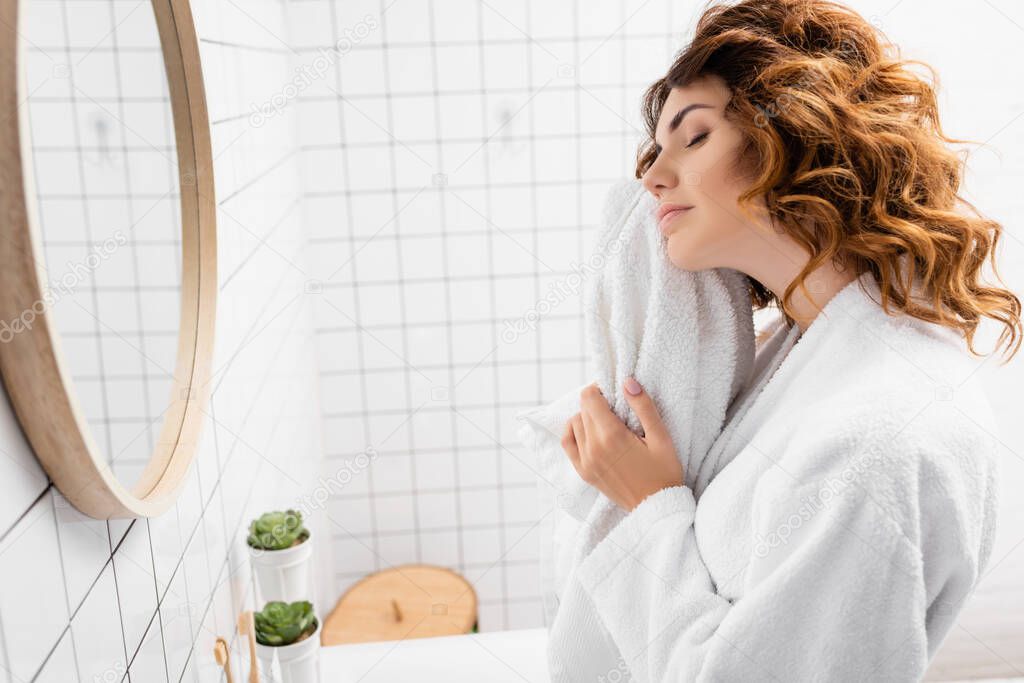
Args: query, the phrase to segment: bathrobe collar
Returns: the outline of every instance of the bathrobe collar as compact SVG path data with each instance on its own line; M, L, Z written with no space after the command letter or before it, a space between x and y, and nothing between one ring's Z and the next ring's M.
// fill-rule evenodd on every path
M731 416L701 464L694 486L694 497L698 499L712 479L723 469L742 448L747 439L736 438L747 424L763 424L764 413L778 403L778 394L792 385L791 379L800 373L809 358L838 331L886 314L880 306L880 291L871 273L865 272L840 289L825 305L802 335L798 325L788 326L783 321L765 342L760 352L772 356L761 378L751 377L757 383L741 396L738 404L730 410Z

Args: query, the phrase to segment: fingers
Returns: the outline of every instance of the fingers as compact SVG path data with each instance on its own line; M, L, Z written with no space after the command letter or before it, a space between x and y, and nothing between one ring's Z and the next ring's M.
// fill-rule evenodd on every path
M561 445L575 468L579 473L581 462L580 450L582 441L585 437L584 430L580 414L576 414L567 422L565 431L561 440Z
M581 410L584 426L588 433L595 434L603 430L609 431L621 427L622 422L611 409L607 401L595 382L582 389L580 396Z
M651 397L634 378L630 377L624 383L625 395L627 402L636 414L644 430L645 439L649 441L654 440L664 443L670 440L669 434Z

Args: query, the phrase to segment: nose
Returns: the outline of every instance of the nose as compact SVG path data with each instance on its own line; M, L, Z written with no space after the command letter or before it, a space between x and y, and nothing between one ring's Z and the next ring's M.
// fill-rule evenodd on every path
M660 202L662 197L677 186L679 181L678 173L666 159L666 155L662 152L652 163L642 177L642 183L646 190L652 194Z

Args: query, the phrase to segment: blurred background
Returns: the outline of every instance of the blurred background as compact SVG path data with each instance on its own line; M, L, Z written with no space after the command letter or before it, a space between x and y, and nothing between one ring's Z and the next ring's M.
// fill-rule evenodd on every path
M301 508L316 539L317 607L328 611L340 594L369 572L407 563L437 564L460 572L476 589L481 632L544 626L539 590L537 477L515 434L515 411L549 401L588 379L578 280L609 184L633 174L636 146L643 140L639 98L685 44L702 5L664 0L580 2L288 0L193 0L215 159L220 280L213 390L203 441L185 491L171 512L158 518L105 522L84 518L48 483L5 400L0 407L0 573L6 586L32 583L38 594L5 589L0 597L4 677L18 682L65 669L85 681L108 675L140 681L209 680L213 634L234 632L233 619L252 600L244 531L250 519L266 509ZM125 196L146 166L164 171L170 129L136 106L167 97L147 75L160 47L138 39L153 21L149 0L22 0L30 25L23 31L41 91L32 91L31 116L53 121L71 106L81 122L77 136L35 152L47 187L52 206L41 210L43 225L96 181L100 165L117 171L103 181ZM1023 292L1024 126L1024 6L1009 0L975 2L848 1L902 49L902 55L936 67L945 134L974 141L962 195L1005 227L999 270L1007 287ZM1001 426L1003 493L999 537L987 572L932 669L938 679L1024 675L1024 498L1024 423L1020 419L1021 362L991 357L968 379L987 388ZM159 218L134 281L134 294L176 284L144 278L178 252L173 237L175 188L162 186L130 217L94 219L103 230ZM140 322L120 319L78 331L91 339L125 335ZM82 350L109 362L124 352L115 347ZM93 425L121 424L104 408L95 409ZM106 144L114 139L112 159L92 153ZM986 328L979 348L990 349L995 336Z

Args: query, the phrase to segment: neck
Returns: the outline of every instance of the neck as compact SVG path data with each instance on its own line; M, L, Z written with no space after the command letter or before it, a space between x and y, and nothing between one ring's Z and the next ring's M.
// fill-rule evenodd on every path
M830 260L813 270L804 281L807 295L799 286L794 290L789 303L789 313L802 334L811 324L830 299L858 276L850 270L838 270ZM759 267L750 269L747 274L756 279L776 295L781 304L787 287L795 279L806 262L806 258L801 262L793 262L787 261L784 268Z

